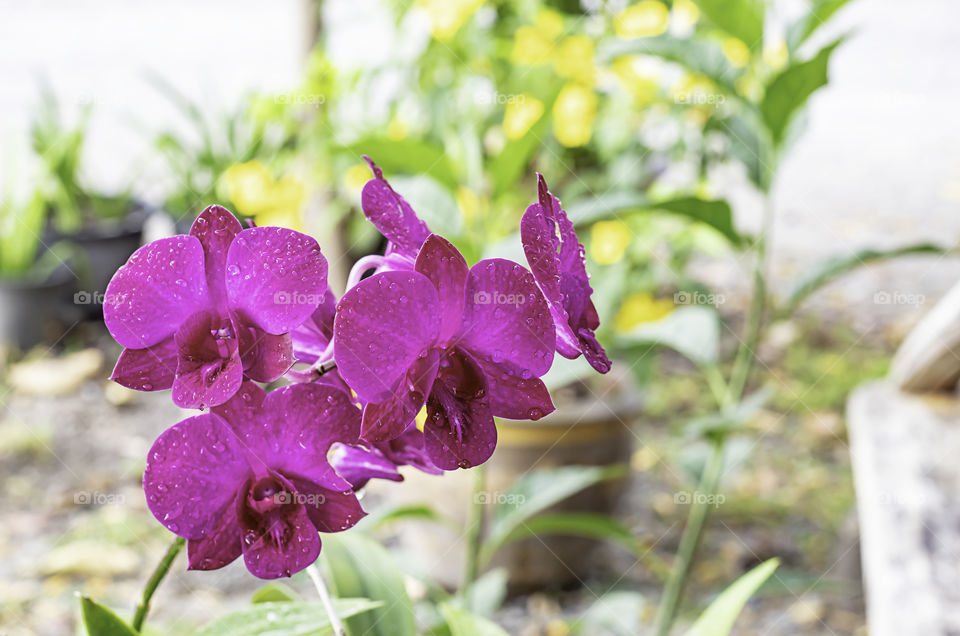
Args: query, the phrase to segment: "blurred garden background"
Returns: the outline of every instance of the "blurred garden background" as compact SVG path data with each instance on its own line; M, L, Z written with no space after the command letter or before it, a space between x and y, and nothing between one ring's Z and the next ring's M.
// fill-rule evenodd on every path
M898 345L960 276L954 249L960 235L959 6L947 0L671 0L325 0L314 2L0 2L0 634L61 634L81 631L76 592L96 597L126 616L170 538L146 507L140 484L152 439L183 415L163 393L136 393L106 380L120 350L104 329L100 305L111 273L144 241L186 230L203 207L216 202L259 224L294 228L316 236L329 260L331 285L339 297L352 263L383 245L358 208L370 156L434 231L450 237L470 263L498 254L519 259L518 223L543 174L568 211L584 244L602 326L597 334L616 364L610 378L588 379L585 364L558 359L547 378L559 410L535 426L504 421L482 499L470 498L470 476L405 473L409 487L381 481L365 488L362 533L385 545L420 633L443 634L434 602L461 579L464 540L479 517L488 536L480 576L465 603L513 635L651 634L694 505L709 512L687 575L674 634L686 631L718 593L756 565L777 557L779 566L738 617L732 634L867 634L857 504L845 414L848 395L861 383L885 376ZM305 575L265 589L237 563L215 572L187 572L181 561L153 601L152 634L187 634L228 610L294 597L313 598ZM388 619L351 634L401 634Z

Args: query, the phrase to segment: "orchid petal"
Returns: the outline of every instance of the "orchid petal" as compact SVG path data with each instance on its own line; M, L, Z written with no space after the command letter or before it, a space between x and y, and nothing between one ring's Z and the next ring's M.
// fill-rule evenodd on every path
M366 515L356 496L353 492L340 492L320 487L310 482L293 479L294 485L301 497L308 516L318 532L333 533L343 531L352 527Z
M403 434L414 422L417 415L424 405L437 373L439 361L439 353L432 349L427 355L415 361L393 395L385 401L377 403L369 403L364 407L361 431L361 437L367 441L376 442L393 439Z
M239 353L243 368L243 373L247 378L260 382L272 382L278 379L292 366L294 361L291 334L272 335L256 327L245 327L238 321L234 321L234 328L238 336L239 346Z
M179 354L179 359L176 377L173 383L172 400L182 408L202 408L223 403L236 393L243 380L243 368L238 352L238 340L232 335L222 337L213 334L221 327L220 319L211 312L201 311L187 319L176 333L175 339Z
M173 384L178 364L178 350L174 337L170 337L150 347L143 349L125 349L121 352L110 379L125 387L140 391L149 391L164 390L170 388Z
M415 255L430 233L425 223L417 217L410 205L398 194L393 189L384 177L381 170L371 161L367 159L375 178L366 183L361 194L361 206L366 216L381 233L400 251L410 255Z
M431 280L436 287L441 309L441 323L438 342L442 344L447 343L460 327L465 303L465 285L469 270L466 261L459 251L448 241L436 234L432 234L427 238L419 252L415 265L416 270Z
M242 548L237 510L238 502L236 497L241 494L239 490L219 514L215 527L204 537L200 539L191 539L187 541L188 570L213 570L221 568L232 562L242 554Z
M227 307L227 295L225 285L225 275L228 250L234 238L242 229L240 222L228 210L218 205L211 205L204 209L194 222L190 230L190 235L198 239L203 247L205 276L213 304L222 310Z
M333 337L333 325L335 316L337 301L332 291L328 288L317 308L306 321L291 333L294 354L298 362L313 364L325 353L328 345Z
M516 376L489 362L480 362L488 384L488 392L491 410L494 416L517 420L537 420L555 410L550 394L545 384L538 378L524 378Z

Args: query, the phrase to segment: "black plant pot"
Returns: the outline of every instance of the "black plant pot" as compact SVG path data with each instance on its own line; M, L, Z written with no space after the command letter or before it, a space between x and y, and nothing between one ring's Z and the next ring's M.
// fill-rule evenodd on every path
M25 280L0 280L0 342L11 344L24 351L42 342L53 343L60 339L64 332L79 319L81 312L72 302L76 288L76 278L66 267L60 267L46 281L40 282Z

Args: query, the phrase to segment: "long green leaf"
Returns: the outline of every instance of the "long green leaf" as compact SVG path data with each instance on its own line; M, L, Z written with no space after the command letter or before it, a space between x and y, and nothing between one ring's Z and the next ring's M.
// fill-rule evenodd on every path
M673 349L699 365L711 365L717 362L719 355L720 327L716 311L713 307L697 305L678 307L670 314L659 321L642 324L628 333L617 336L617 341L624 346L644 344L663 346Z
M494 193L498 195L511 190L524 175L534 153L542 144L551 120L549 114L553 102L545 104L544 113L538 121L519 139L511 140L505 145L491 165L491 174Z
M328 615L322 603L317 602L273 602L261 603L221 616L196 632L195 636L329 636L333 634ZM359 616L377 609L382 604L367 599L355 598L338 598L333 600L334 608L340 618L353 620Z
M832 54L845 38L841 37L820 50L812 59L789 66L770 82L760 107L761 112L775 146L779 148L785 139L787 129L794 115L807 101L812 94L828 83L828 66Z
M324 536L320 562L328 574L333 594L339 597L360 597L382 602L382 607L345 621L348 633L352 636L415 636L416 632L412 602L406 592L401 574L387 550L379 543L359 533L344 533Z
M595 484L623 476L626 472L625 467L617 465L601 467L587 466L571 466L530 472L516 481L495 506L487 537L483 543L481 550L481 563L488 562L512 533L539 513L553 505Z
M828 259L811 270L796 283L778 315L781 319L791 316L802 303L817 290L839 277L862 266L881 261L904 256L917 255L942 255L948 253L949 249L930 243L918 243L886 250L868 249L861 250L850 255Z
M688 631L685 636L728 636L732 629L737 618L748 601L759 588L773 573L779 565L779 559L770 559L756 567L742 576L716 598Z
M443 149L426 142L410 139L396 141L377 137L370 137L341 148L357 157L367 155L381 167L388 174L404 174L411 175L426 174L452 189L457 186L457 180L452 167Z
M88 636L137 636L137 632L111 610L86 596L80 597L83 622Z
M559 512L557 513L547 513L533 518L514 530L504 541L505 544L535 536L557 535L581 537L607 541L622 546L633 554L638 554L642 552L640 545L629 529L614 518L604 514L583 512Z
M504 568L496 568L484 573L470 585L465 594L466 605L474 614L485 617L492 617L502 605L507 593L508 571Z
M449 628L451 636L510 636L507 632L493 622L456 607L448 603L442 603L439 608Z
M761 45L763 37L764 15L765 6L763 0L697 0L698 5L705 16L715 25L729 34L743 41L748 47L753 48Z
M848 4L850 0L814 0L811 5L809 11L789 26L787 30L786 40L789 51L794 51L822 26L831 20L834 14Z
M455 527L456 523L452 518L444 515L428 504L412 504L387 509L372 513L365 518L363 522L365 528L370 529L383 527L398 521L414 520L421 521L431 521L443 525Z

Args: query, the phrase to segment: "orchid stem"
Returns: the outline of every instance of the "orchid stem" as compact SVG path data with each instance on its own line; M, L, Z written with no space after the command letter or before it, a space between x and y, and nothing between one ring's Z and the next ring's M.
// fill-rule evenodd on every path
M327 613L335 636L348 636L343 623L337 613L325 582L325 581L314 563L305 568L319 595Z
M473 584L477 577L479 568L479 557L481 549L482 529L484 514L483 505L486 498L481 496L485 487L485 466L481 465L474 468L472 497L467 525L466 555L460 590L460 594L466 594L469 587Z
M176 537L157 566L144 588L142 598L136 609L132 624L133 629L137 632L141 631L150 607L151 598L171 567L176 557L187 541L181 537Z

